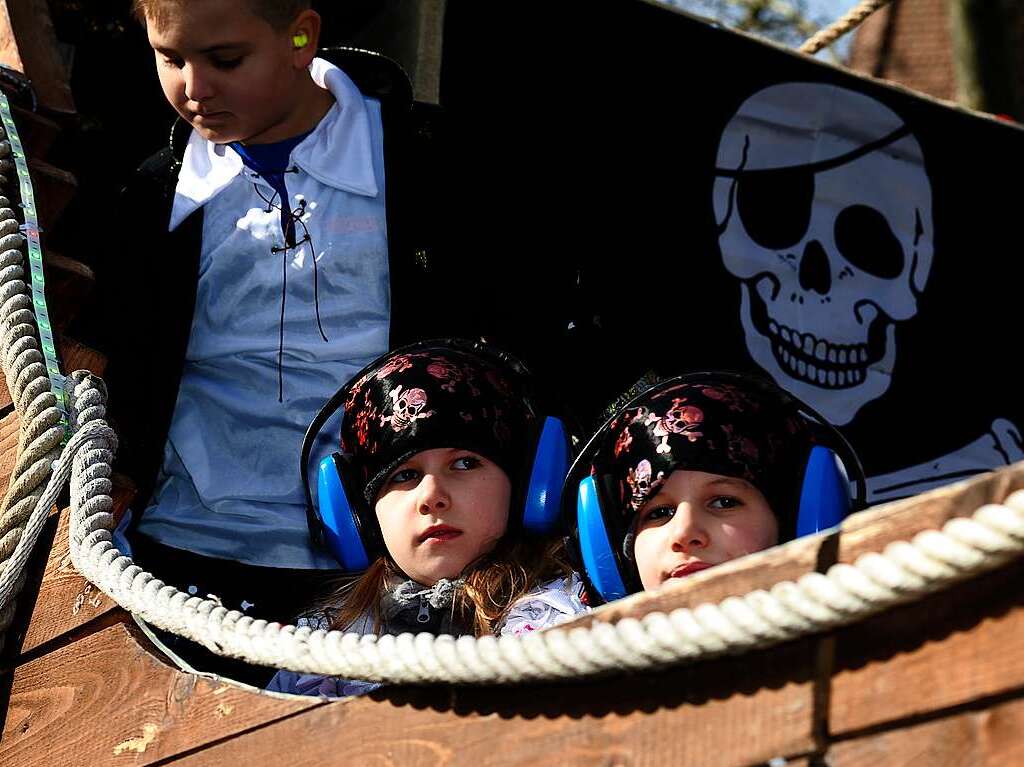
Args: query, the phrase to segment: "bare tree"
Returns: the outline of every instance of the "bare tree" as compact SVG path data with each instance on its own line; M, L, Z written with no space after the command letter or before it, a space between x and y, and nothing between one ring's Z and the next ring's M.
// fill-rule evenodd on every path
M824 24L832 20L815 18L809 12L806 0L659 0L665 4L703 16L735 29L765 36L778 42L795 47L812 35Z

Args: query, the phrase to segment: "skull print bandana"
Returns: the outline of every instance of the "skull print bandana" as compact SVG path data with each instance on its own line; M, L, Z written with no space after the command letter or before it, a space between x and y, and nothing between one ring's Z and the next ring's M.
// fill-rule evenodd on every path
M341 447L358 471L366 501L372 504L382 483L393 470L417 452L437 448L457 448L473 451L493 461L509 475L514 487L525 469L528 435L536 417L527 387L528 377L518 363L494 350L473 351L471 342L440 342L398 349L379 358L349 387L341 428Z
M689 383L674 379L652 387L619 412L605 427L592 459L591 474L602 477L612 505L623 514L624 529L630 528L633 517L677 469L696 470L744 479L761 491L777 517L783 538L792 537L795 530L796 505L801 475L798 469L806 459L811 446L810 432L791 404L769 384L730 376L718 382Z

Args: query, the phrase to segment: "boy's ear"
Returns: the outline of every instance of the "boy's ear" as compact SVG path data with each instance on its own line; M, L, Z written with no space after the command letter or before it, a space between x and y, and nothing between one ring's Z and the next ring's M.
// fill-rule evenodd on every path
M301 12L290 25L289 36L293 46L293 55L296 68L305 70L310 64L317 53L321 26L321 18L319 14L310 8Z

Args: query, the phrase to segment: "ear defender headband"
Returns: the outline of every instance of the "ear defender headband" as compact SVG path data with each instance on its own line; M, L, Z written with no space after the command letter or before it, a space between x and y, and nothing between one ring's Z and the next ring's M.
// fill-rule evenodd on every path
M505 469L513 484L513 507L508 528L535 534L551 533L560 522L562 486L570 461L570 444L563 422L554 416L541 417L533 411L532 375L515 357L480 342L454 340L418 342L386 354L367 366L336 392L311 422L303 441L300 462L310 536L314 543L330 551L346 572L360 572L387 552L373 507L376 491L396 467L419 451L439 447L464 448L483 455ZM318 507L313 503L307 473L312 446L327 420L344 405L347 411L342 422L342 450L321 460L317 473Z
M723 459L717 465L712 454L694 462L693 469L736 476L738 467L743 474L744 460L753 465L759 452L805 437L807 449L795 450L789 467L798 475L781 481L771 496L795 511L795 520L781 508L771 507L781 526L785 519L790 534L799 537L837 526L847 514L866 507L866 481L858 457L843 435L812 408L770 382L734 373L695 373L662 381L631 400L606 421L580 453L567 475L562 505L571 548L578 559L589 594L608 602L642 590L636 566L625 554L623 542L642 503L675 468L685 469L685 459L659 473L659 455L672 456L670 441L678 439L684 450L704 439L709 445L714 432ZM793 415L799 423L799 431L786 439L757 444L744 438L742 427L705 421L708 404L724 415L737 414L759 403L777 404L780 409L773 419L781 424ZM608 468L595 465L610 454L613 461L637 449L632 440L639 429L660 443L655 448L653 461L641 460L624 478ZM623 500L627 490L632 493L632 501ZM776 476L781 472L769 470L764 476ZM751 392L757 399L748 399L744 392ZM613 434L618 438L609 446Z

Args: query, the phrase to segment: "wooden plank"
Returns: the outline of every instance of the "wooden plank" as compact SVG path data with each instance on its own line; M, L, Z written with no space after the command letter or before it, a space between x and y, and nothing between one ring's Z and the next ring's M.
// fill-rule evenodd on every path
M47 300L50 311L50 323L57 333L61 333L76 316L95 286L95 276L92 270L82 262L50 251L43 254L46 271L46 286Z
M12 110L21 140L27 156L32 157L45 158L60 133L61 129L57 122L25 108L12 104Z
M130 632L125 624L118 624L21 666L14 671L8 711L0 742L0 763L22 767L62 765L144 765L321 704L314 698L282 699L183 673L158 661Z
M80 575L72 564L68 546L68 524L70 513L69 509L63 509L57 520L57 529L38 588L38 593L27 621L15 635L22 654L30 652L44 644L67 634L117 608L116 603Z
M843 525L839 548L839 561L850 563L865 552L878 552L894 540L908 540L921 530L939 528L948 520L958 516L968 516L985 503L1000 503L1013 491L1024 487L1024 462L1006 469L947 486L918 496L879 506L851 516Z
M1024 597L1020 585L1024 580L1024 559L1015 564L926 599L873 618L844 630L837 637L834 675L831 688L830 731L839 736L965 704L1024 687Z
M66 336L61 336L58 340L62 370L66 374L79 370L87 370L99 376L103 376L107 363L107 359L104 355Z
M78 182L74 175L38 159L29 158L28 164L37 206L39 222L44 231L54 228L61 215L78 190Z
M12 412L0 420L0 497L6 494L10 481L10 477L17 459L20 422L16 412Z
M0 62L25 74L31 81L40 105L54 112L62 114L73 114L75 109L69 82L69 73L60 56L47 0L4 0L0 9Z
M707 602L718 602L730 596L743 595L754 589L767 588L782 580L793 580L808 572L826 568L836 559L834 552L838 540L838 561L850 562L867 551L880 551L893 540L908 540L921 530L939 527L952 517L968 515L985 503L1002 501L1009 493L1024 486L1024 464L936 490L926 494L877 507L851 516L843 525L839 536L810 536L706 570L653 592L644 592L603 607L573 622L572 626L587 625L596 620L614 622L625 617L640 617L651 611L668 611L681 607L692 607Z
M1017 699L997 706L835 744L828 752L827 761L831 767L908 767L920 765L924 767L1000 767L1024 764L1024 700Z
M652 611L668 611L682 607L694 607L703 603L715 603L731 596L743 595L756 588L762 588L783 580L792 580L815 570L824 540L821 535L802 539L717 566L672 583L657 591L643 592L601 607L590 614L575 620L572 625L586 626L597 620L615 622L626 617L640 617Z
M743 765L812 752L810 661L813 643L794 643L740 662L734 659L607 680L514 688L385 688L367 696L327 705L211 747L173 762L181 767L246 763L255 759L292 766L346 763L416 766L496 764L563 767L600 764L716 766Z

